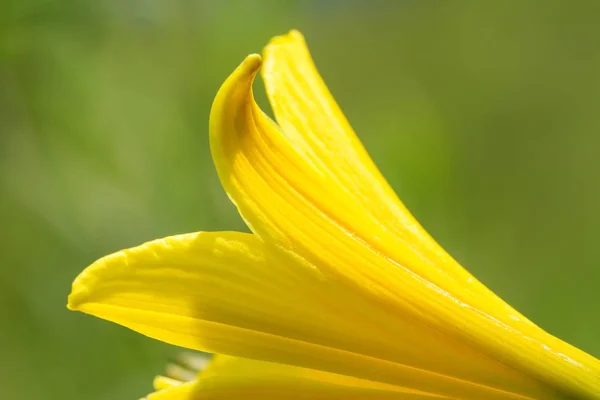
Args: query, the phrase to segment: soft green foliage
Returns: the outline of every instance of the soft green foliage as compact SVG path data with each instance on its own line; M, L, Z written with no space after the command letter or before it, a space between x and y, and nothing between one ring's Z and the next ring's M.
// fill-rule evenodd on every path
M0 399L134 399L149 391L152 377L176 350L101 320L66 311L65 304L73 277L99 256L158 237L190 231L244 229L241 221L220 187L209 156L207 129L209 107L220 84L247 53L258 52L270 37L296 27L304 32L320 71L371 154L407 205L434 236L474 274L545 329L600 357L600 290L600 247L596 242L600 228L600 115L597 111L600 100L600 9L596 1L540 2L346 1L86 1L6 0L0 4L0 349ZM264 107L262 88L257 86Z

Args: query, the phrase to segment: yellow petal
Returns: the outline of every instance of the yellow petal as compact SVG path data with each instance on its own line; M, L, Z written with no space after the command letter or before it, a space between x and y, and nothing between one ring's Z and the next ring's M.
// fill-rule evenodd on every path
M444 288L449 277L453 288L459 283L466 291L476 291L485 296L493 295L474 281L472 276L457 263L434 242L399 200L373 163L319 75L310 56L303 37L298 31L292 31L287 35L275 37L264 50L265 62L262 71L269 99L282 133L293 147L313 168L313 172L324 177L323 181L334 193L327 193L328 205L337 205L326 211L348 229L364 235L363 239L394 256L394 260L407 265L418 265L420 275ZM338 196L332 200L331 195Z
M182 385L172 386L147 396L147 400L236 399L288 399L293 400L308 399L362 399L417 400L442 399L442 397L420 392L404 390L393 386L350 377L297 367L227 356L217 355L211 363L207 370L202 372L194 381Z
M277 246L283 254L304 260L323 275L386 313L396 326L382 325L388 334L399 331L401 339L385 343L391 350L384 359L496 387L502 386L494 377L502 381L516 392L541 398L534 383L540 381L552 388L583 396L600 397L600 361L543 331L498 298L463 269L435 243L406 210L374 167L316 73L300 35L293 33L273 40L265 52L265 79L280 128L258 108L252 97L252 81L260 65L259 56L250 56L224 83L213 104L210 121L211 150L222 184L251 229L264 240ZM523 375L506 379L492 359L509 366ZM464 370L465 358L459 354L468 354L469 363L480 373ZM442 362L435 366L427 354L432 350ZM411 345L399 349L398 340L405 340ZM375 334L373 340L385 340ZM375 355L372 350L361 354Z
M156 391L160 391L166 389L175 387L180 385L184 383L184 381L182 381L168 377L162 376L157 376L153 381L153 386Z
M423 329L409 321L399 320L387 310L357 295L354 291L324 277L319 271L303 261L281 254L251 234L227 232L179 235L158 240L102 258L83 271L73 284L69 307L121 324L156 339L192 349L294 365L336 373L394 385L406 390L414 390L462 398L510 399L523 398L556 398L553 391L491 359L472 351L469 347L448 340L442 333Z
M141 399L142 400L189 400L199 398L201 397L197 395L197 389L198 381L195 380L183 383L176 384L167 380L170 378L161 377L157 377L154 382L154 384L156 391Z

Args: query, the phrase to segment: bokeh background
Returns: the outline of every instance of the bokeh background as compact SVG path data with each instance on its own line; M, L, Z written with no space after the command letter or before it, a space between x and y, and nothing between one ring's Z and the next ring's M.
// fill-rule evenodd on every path
M600 4L596 1L363 1L263 1L121 0L95 1L3 0L0 8L0 399L133 399L150 391L152 378L177 350L98 319L65 310L71 280L89 263L105 254L158 237L197 230L246 229L220 187L208 150L207 130L209 107L220 84L246 54L259 51L271 36L296 28L304 32L322 74L374 159L401 197L432 234L473 273L543 328L600 357L600 244L600 112ZM260 103L268 109L261 82L256 85Z

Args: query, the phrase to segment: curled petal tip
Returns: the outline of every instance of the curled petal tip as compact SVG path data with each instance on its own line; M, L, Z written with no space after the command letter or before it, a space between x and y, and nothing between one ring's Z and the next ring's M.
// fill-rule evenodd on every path
M241 132L240 127L247 123L249 107L253 105L252 84L256 75L262 64L262 58L258 53L247 56L244 60L226 80L218 91L212 106L209 121L209 134L212 154L216 165L220 164L219 160L225 159L235 152L231 149L235 141L231 139Z
M248 94L255 76L262 64L262 57L258 54L249 54L226 80L221 87L217 94L212 106L210 119L212 124L219 121L221 117L225 115L225 107L230 100L245 98Z
M257 54L249 54L244 60L232 75L238 77L248 76L253 77L259 69L262 63L262 59L261 55Z

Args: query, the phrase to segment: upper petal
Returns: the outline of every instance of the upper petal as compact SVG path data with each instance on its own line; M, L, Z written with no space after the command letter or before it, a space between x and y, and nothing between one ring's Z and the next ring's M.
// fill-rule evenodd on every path
M319 75L311 58L302 35L296 30L286 35L274 37L264 50L265 63L262 72L268 96L281 132L296 152L300 154L313 168L312 172L323 176L324 184L328 185L328 199L333 194L339 196L328 202L328 213L354 233L359 235L371 245L383 250L396 260L418 268L420 275L444 288L449 281L455 285L461 285L465 290L478 292L485 296L492 294L473 281L473 277L457 263L433 241L405 207L380 173L367 153Z
M381 176L357 139L316 72L299 33L293 33L276 39L265 49L265 80L279 126L269 119L256 105L252 97L252 81L260 65L259 56L251 56L226 81L216 97L211 114L210 128L212 153L223 186L252 230L265 240L279 247L283 254L293 254L316 268L320 273L385 310L405 332L403 338L414 337L413 350L448 352L444 339L470 348L482 357L471 361L475 365L481 362L479 379L485 380L495 373L487 369L488 357L494 358L531 377L571 393L596 397L600 395L600 361L546 333L506 304L469 274L439 247L406 210ZM460 375L458 366L464 359L439 357L448 361L438 366L439 370ZM407 357L411 365L419 365L419 359Z

